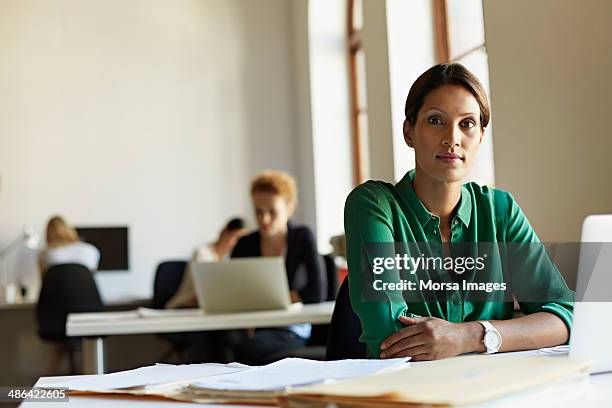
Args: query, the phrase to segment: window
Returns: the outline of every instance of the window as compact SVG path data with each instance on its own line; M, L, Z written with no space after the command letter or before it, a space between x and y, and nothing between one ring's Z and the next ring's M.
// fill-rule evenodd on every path
M485 88L490 100L488 66L484 28L483 5L482 0L434 0L434 21L436 37L435 41L436 47L436 59L438 63L457 62L463 64L479 78ZM494 179L491 122L485 132L485 138L480 150L479 157L469 177L470 181L475 181L481 184L494 185Z
M393 164L396 181L415 166L413 151L405 146L402 131L404 101L411 85L421 73L436 63L451 62L461 62L480 79L487 93L489 89L488 64L486 49L482 0L380 0L386 9L387 37L389 52L389 82L391 97L391 111L393 138ZM352 152L353 158L353 177L355 185L363 182L369 175L368 146L368 113L365 70L366 58L363 47L363 32L364 20L369 21L363 10L364 0L347 0L348 61ZM485 131L485 138L481 146L479 156L467 180L490 185L494 184L493 156L491 123ZM366 10L370 11L371 3L366 3Z

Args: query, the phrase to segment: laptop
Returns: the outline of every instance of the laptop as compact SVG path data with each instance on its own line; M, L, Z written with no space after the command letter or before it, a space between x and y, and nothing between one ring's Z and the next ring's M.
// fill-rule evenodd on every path
M227 261L215 262L194 263L191 268L194 287L199 305L206 313L225 313L282 309L290 309L291 305L290 292L285 267L284 259L280 257L256 257L235 259Z
M584 220L582 228L580 253L576 297L577 301L574 306L572 329L570 344L570 357L592 360L596 362L592 372L597 373L612 371L612 326L610 319L612 312L612 215L591 215Z

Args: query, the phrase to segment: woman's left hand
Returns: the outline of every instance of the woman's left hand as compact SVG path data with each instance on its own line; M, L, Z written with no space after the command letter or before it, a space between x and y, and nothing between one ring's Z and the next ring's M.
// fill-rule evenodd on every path
M474 340L465 323L453 323L442 319L431 317L409 317L401 316L400 320L406 327L391 335L381 343L380 359L404 357L411 356L413 361L432 360L455 356L471 351L467 346Z

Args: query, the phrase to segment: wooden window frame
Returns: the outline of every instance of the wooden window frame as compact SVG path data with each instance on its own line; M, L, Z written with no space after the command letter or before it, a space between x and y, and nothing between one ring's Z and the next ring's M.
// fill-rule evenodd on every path
M347 18L349 77L350 107L352 138L353 170L353 179L354 185L358 185L364 182L362 134L359 123L360 115L365 114L365 110L361 108L359 102L363 96L359 94L358 62L357 55L360 50L362 50L361 30L356 29L354 20L356 0L347 0Z
M446 0L434 0L433 6L434 10L435 43L435 57L438 64L451 62L450 42L448 18L448 5Z
M435 36L435 56L437 64L445 63L449 63L460 60L474 52L482 49L486 49L486 42L478 45L467 50L458 55L453 57L451 49L448 10L448 0L433 0Z

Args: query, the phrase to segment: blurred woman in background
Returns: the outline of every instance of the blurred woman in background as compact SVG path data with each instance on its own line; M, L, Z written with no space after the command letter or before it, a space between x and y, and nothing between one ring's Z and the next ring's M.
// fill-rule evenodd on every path
M75 229L70 225L60 216L53 216L48 222L46 232L46 248L40 252L38 261L41 274L43 278L48 270L55 265L68 264L78 264L83 265L91 271L97 270L100 258L100 252L96 247L88 243L81 241ZM48 366L46 373L49 375L58 375L64 355L71 355L78 346L78 340L74 338L64 341L52 341L49 356ZM71 372L75 369L72 365L77 363L73 361L70 368Z
M85 266L92 271L97 270L100 258L100 252L96 247L88 243L81 241L75 229L71 226L60 216L54 216L49 221L47 225L46 236L47 246L39 255L39 265L42 276L51 267L55 265L73 263L80 264Z
M232 258L267 256L282 256L285 260L286 272L293 302L313 303L322 301L326 295L326 281L313 232L307 226L294 224L289 221L297 206L297 190L295 180L289 174L278 171L267 171L256 175L251 184L251 197L259 230L241 238L232 252ZM237 346L235 353L237 360L243 363L255 365L263 364L281 357L284 351L304 346L310 336L311 324L299 324L281 328L258 330Z

